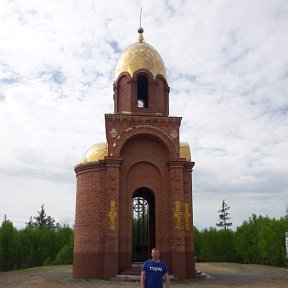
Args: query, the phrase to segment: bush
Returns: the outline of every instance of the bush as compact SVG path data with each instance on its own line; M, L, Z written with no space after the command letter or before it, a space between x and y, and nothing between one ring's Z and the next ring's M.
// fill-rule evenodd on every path
M60 250L57 255L54 263L57 264L72 264L73 260L73 249L72 245L64 245Z
M252 213L252 216L234 231L228 229L226 230L217 230L213 228L206 229L199 231L194 227L195 243L195 253L197 261L201 262L205 261L212 262L233 262L255 264L260 264L283 267L288 265L288 260L286 257L285 241L284 236L288 229L288 217L283 217L278 220L256 215Z
M35 266L50 265L55 263L60 264L72 264L73 244L73 230L67 226L56 228L58 229L53 229L47 226L40 228L31 227L27 226L25 229L17 230L14 228L12 222L5 220L0 228L0 271L7 271L22 268L27 268Z

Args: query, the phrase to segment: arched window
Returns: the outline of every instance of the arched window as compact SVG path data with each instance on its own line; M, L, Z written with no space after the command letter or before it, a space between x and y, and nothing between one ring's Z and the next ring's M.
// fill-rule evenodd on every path
M142 75L138 77L137 82L137 107L140 108L148 108L148 80L146 76L145 76Z

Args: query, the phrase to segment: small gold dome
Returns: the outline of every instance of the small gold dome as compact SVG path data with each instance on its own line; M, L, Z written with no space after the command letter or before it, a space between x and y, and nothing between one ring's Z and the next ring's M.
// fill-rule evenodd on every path
M184 142L181 142L180 145L180 158L184 158L188 161L191 161L191 154L189 144Z
M121 55L117 63L115 68L114 81L116 81L119 75L123 72L128 72L132 77L135 72L140 69L146 69L152 73L154 78L159 74L166 78L166 71L163 60L157 50L150 45L144 42L143 33L144 29L140 27L138 31L139 35L139 40L135 43L126 48Z
M84 156L81 161L81 163L86 163L93 162L101 160L103 160L105 156L108 156L107 144L105 143L99 143L94 145L90 148L88 150Z

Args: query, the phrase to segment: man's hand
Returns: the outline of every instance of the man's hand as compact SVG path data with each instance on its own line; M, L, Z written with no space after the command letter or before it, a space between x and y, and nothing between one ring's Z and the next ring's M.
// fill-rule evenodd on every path
M145 281L146 275L146 271L142 271L141 273L140 280L140 284L141 286L139 287L144 288L145 288Z

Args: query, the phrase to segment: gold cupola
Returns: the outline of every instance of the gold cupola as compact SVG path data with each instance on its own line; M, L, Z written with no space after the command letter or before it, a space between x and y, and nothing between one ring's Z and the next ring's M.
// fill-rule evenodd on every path
M108 156L107 144L105 143L97 143L88 149L88 150L83 157L81 161L81 163L85 163L96 162L100 160L104 160L104 156Z
M138 30L138 42L135 43L126 48L120 56L115 68L113 89L114 91L114 113L129 114L147 114L168 116L169 112L169 88L167 82L166 69L163 61L160 55L155 48L145 42L143 35L144 30L140 27Z
M140 69L145 69L152 73L154 80L157 75L162 75L166 80L166 71L164 63L160 55L155 48L148 44L144 40L143 34L144 30L141 26L138 30L138 42L134 43L124 50L119 59L117 63L115 68L114 81L116 81L119 76L122 72L128 72L132 78L135 72Z

